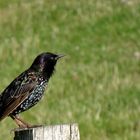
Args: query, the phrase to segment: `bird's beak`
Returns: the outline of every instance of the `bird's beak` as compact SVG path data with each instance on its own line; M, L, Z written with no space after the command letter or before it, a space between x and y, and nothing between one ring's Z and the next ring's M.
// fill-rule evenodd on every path
M54 58L57 60L60 58L64 57L66 55L60 54L56 56L58 57Z

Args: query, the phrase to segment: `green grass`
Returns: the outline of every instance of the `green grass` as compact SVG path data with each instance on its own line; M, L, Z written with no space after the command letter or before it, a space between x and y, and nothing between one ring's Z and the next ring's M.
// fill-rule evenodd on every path
M79 124L81 140L139 140L140 136L140 50L140 2L137 0L110 0L106 1L100 0L81 0L77 1L73 0L69 1L61 0L58 1L54 0L29 0L31 1L24 0L19 2L18 0L4 1L0 0L0 86L1 92L17 75L30 66L35 56L42 52L47 51L58 53L66 54L66 57L59 62L56 68L56 73L49 82L49 86L43 100L34 108L22 114L22 117L33 124L53 124L77 122ZM0 122L0 139L10 140L13 136L10 132L10 130L16 127L14 123L10 118L6 118L4 121Z

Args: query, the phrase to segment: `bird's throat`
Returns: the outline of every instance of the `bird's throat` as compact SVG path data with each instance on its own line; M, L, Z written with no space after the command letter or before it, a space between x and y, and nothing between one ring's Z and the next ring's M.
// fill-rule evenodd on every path
M45 67L43 70L43 77L48 80L50 79L50 78L53 74L55 70L55 67L53 66L48 66L50 67Z

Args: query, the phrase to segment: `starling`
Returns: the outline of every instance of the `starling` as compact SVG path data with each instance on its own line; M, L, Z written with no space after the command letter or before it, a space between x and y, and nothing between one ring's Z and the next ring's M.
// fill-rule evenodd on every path
M48 82L53 73L54 72L56 63L59 58L63 57L63 55L59 55L48 52L44 52L46 53L42 53L36 57L29 69L26 70L22 73L10 83L8 87L4 90L0 96L0 121L4 119L5 117L10 116L16 123L19 127L30 127L30 125L22 120L23 119L19 118L19 113L23 112L29 109L39 102L40 101L48 84Z

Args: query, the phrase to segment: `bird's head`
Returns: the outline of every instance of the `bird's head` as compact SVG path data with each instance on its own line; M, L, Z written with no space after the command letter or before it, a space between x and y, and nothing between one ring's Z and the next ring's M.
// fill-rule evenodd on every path
M60 55L48 52L44 52L46 53L42 53L36 57L32 64L30 68L38 72L40 72L46 76L48 77L46 78L51 78L49 77L53 74L54 70L56 64L58 59L64 56L65 55Z

